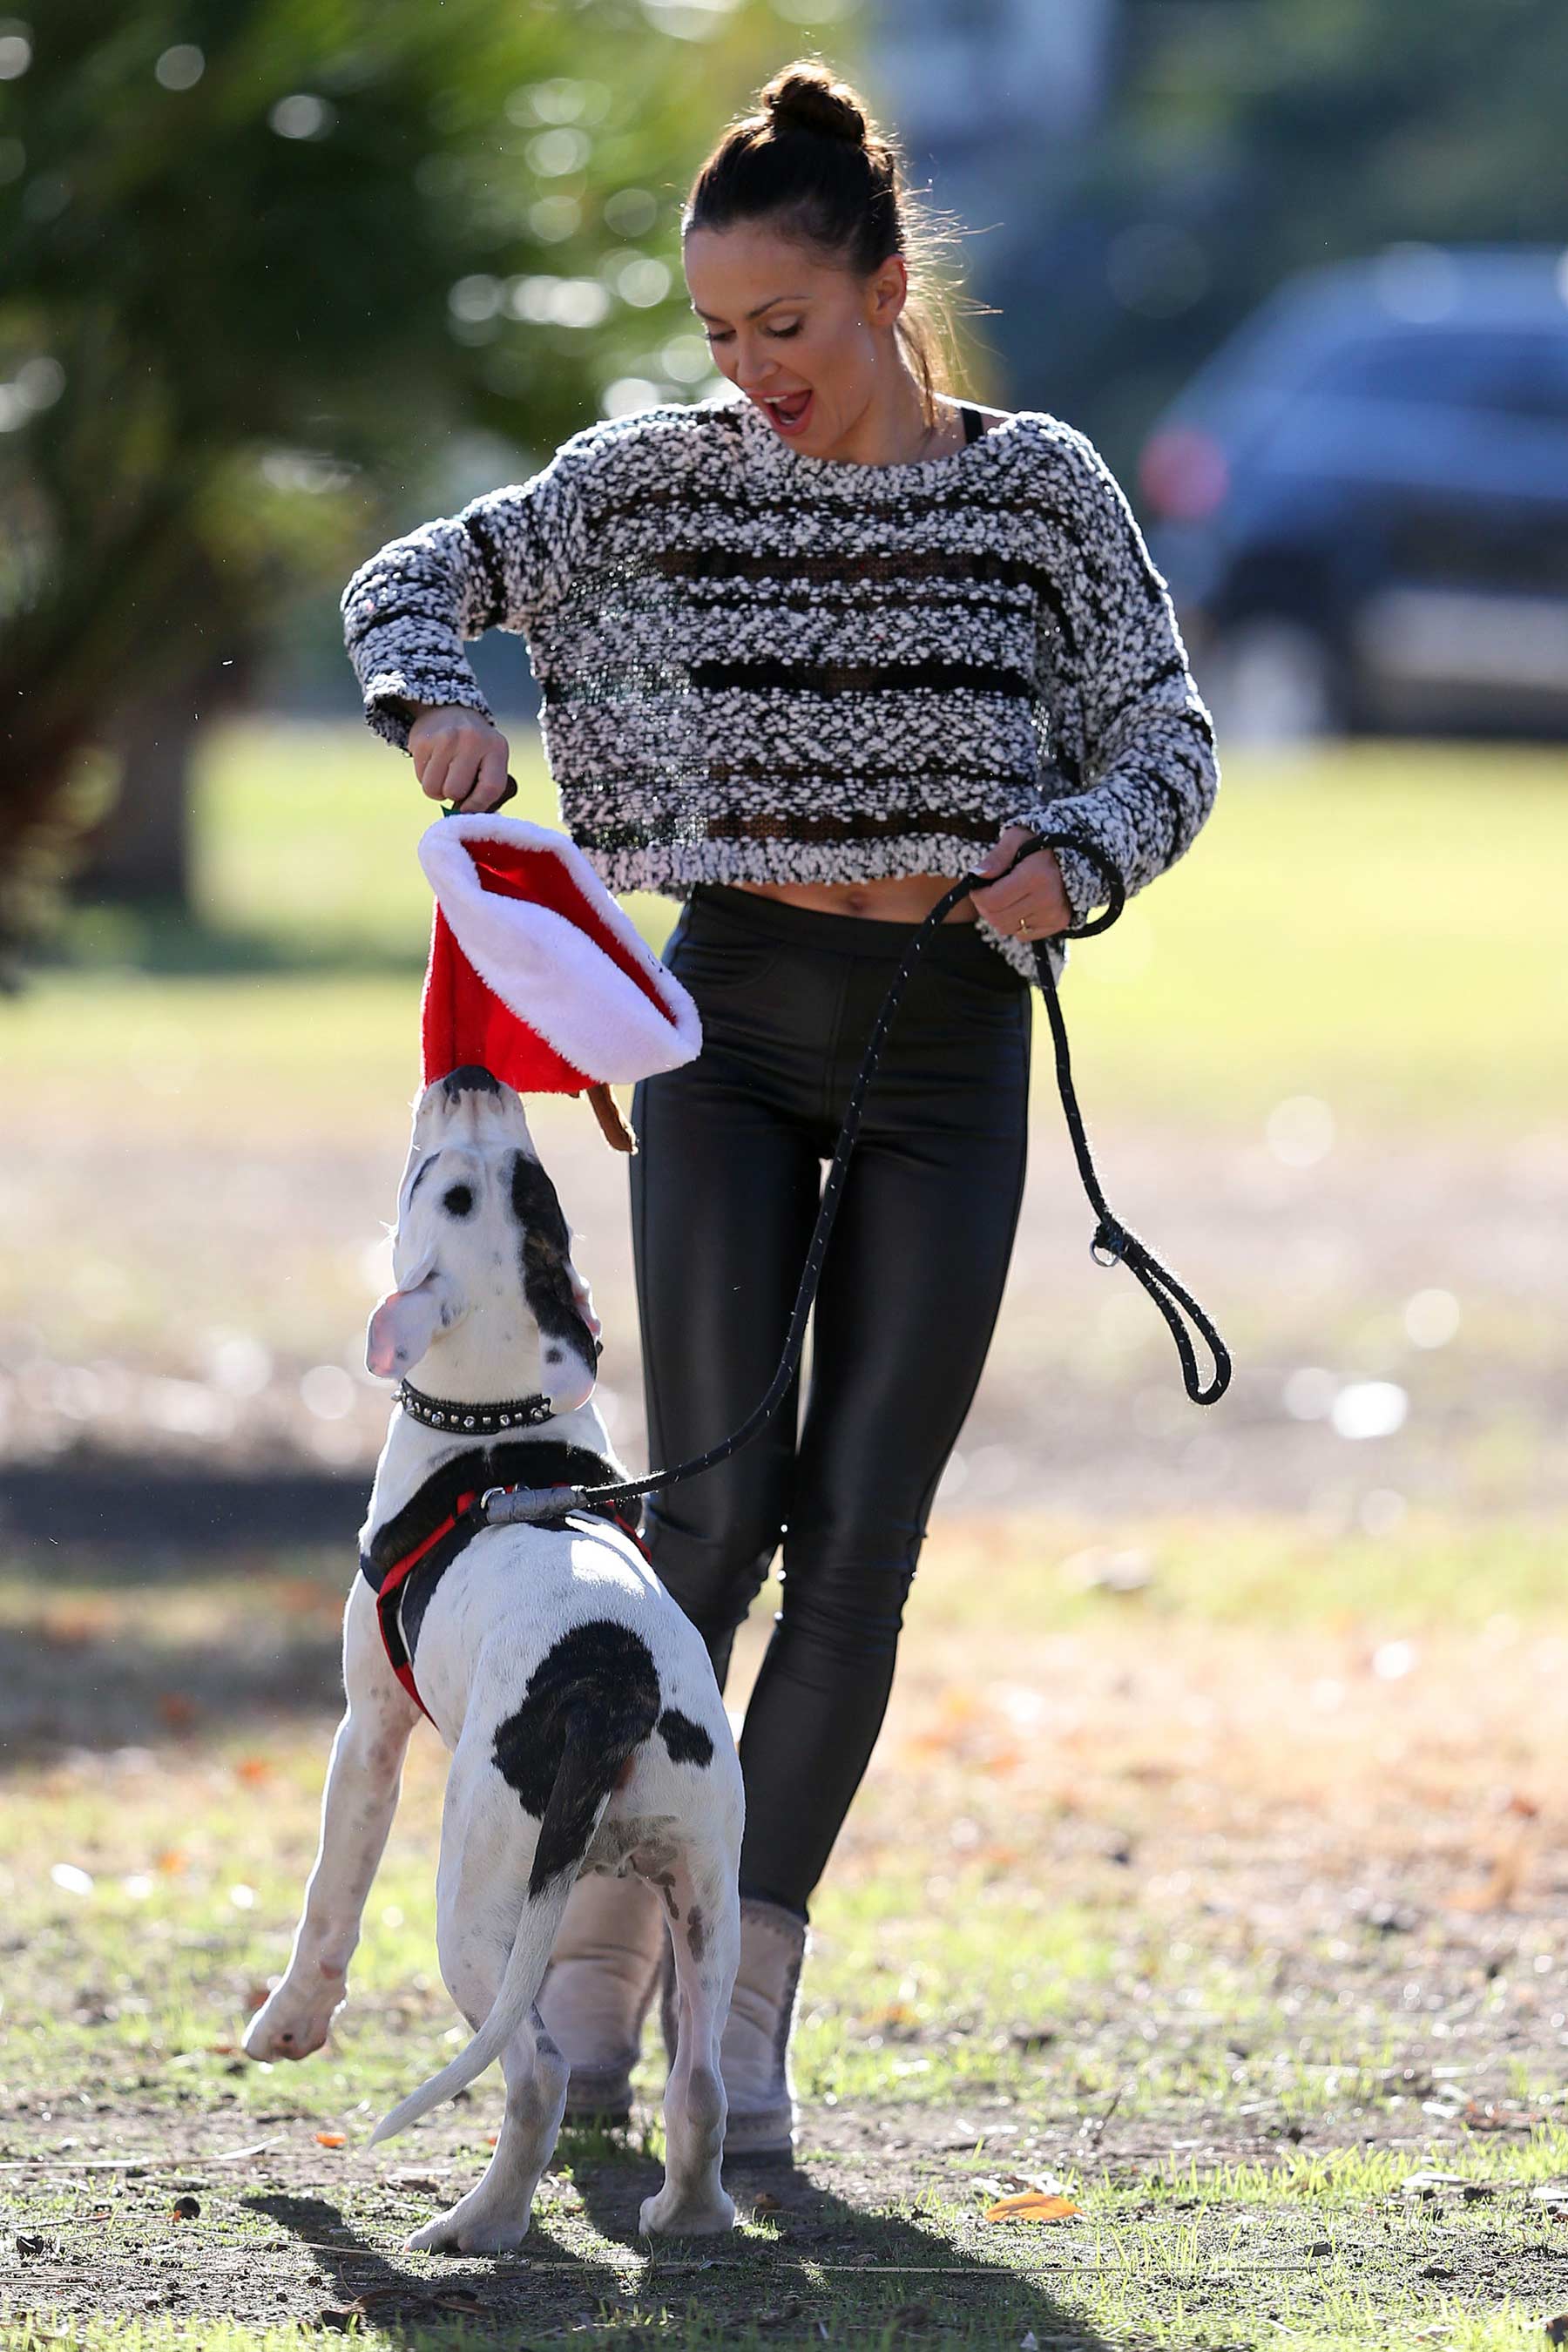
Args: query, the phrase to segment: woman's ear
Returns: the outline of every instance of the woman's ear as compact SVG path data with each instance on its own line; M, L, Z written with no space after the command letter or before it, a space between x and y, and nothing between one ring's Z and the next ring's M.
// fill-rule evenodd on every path
M384 1378L400 1378L424 1358L438 1331L449 1329L464 1311L462 1299L450 1277L435 1269L406 1288L393 1291L374 1309L367 1329L365 1365L374 1376Z

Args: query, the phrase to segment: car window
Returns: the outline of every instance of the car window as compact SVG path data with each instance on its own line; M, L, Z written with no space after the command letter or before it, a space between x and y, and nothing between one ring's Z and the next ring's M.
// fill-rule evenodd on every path
M1357 339L1331 354L1305 381L1302 388L1319 395L1345 396L1428 405L1485 409L1521 416L1568 421L1568 324L1562 332L1467 330L1432 330Z

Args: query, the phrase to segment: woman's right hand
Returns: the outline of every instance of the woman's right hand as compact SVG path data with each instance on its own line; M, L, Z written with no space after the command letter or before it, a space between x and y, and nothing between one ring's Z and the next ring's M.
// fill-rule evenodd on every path
M408 729L408 747L424 794L435 800L453 801L463 814L478 814L495 808L506 791L510 753L507 740L484 715L466 706L422 706Z

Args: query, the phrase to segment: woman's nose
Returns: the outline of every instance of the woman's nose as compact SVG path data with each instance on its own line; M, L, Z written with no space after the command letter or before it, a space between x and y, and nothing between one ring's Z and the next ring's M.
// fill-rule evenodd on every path
M740 352L737 362L735 381L744 389L750 390L760 386L771 380L773 370L772 356L757 349Z

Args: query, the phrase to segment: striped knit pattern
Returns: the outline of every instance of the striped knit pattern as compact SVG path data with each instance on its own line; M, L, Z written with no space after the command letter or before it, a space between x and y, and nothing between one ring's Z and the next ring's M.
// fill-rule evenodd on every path
M811 457L785 444L755 404L726 395L599 423L569 438L541 471L389 542L352 575L341 597L346 644L373 729L405 750L413 705L462 705L492 718L462 646L493 626L522 635L542 697L542 738L564 824L609 887L686 895L698 881L833 881L968 870L1011 821L1088 836L1137 891L1184 854L1208 814L1218 784L1212 724L1193 682L1170 598L1117 481L1085 435L1045 412L1017 411L950 457L880 467ZM1104 900L1093 866L1069 851L1058 853L1075 920ZM1032 976L1030 950L983 926L1011 962Z

